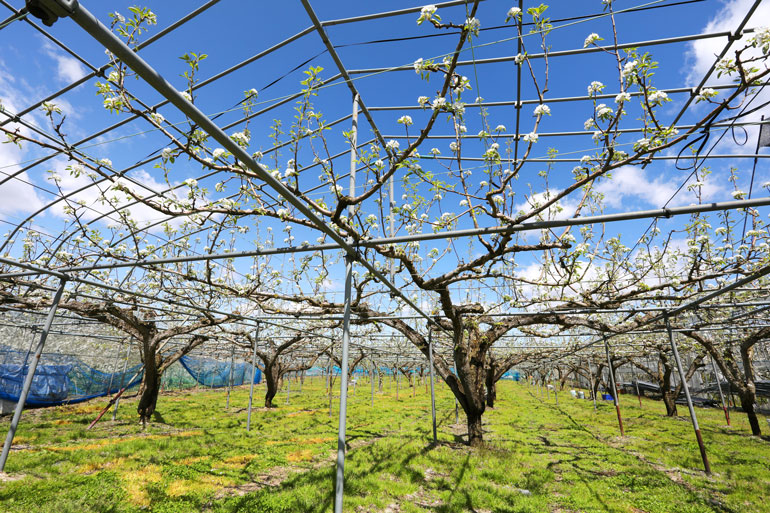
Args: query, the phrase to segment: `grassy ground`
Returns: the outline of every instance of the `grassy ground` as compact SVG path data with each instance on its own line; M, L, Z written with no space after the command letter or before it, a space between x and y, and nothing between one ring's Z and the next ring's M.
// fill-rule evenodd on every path
M704 475L689 418L665 418L663 404L647 400L640 408L635 397L621 396L627 437L619 437L613 404L604 402L595 413L591 401L572 399L568 393L541 398L525 384L501 383L497 407L485 414L487 448L473 450L464 445L465 425L454 425L454 398L438 386L439 445L431 446L429 396L421 384L415 393L403 386L397 402L394 387L386 385L370 407L370 386L362 379L349 404L348 437L349 448L345 472L345 510L353 512L636 512L770 512L770 442L751 436L746 421L735 412L732 429L725 426L721 411L697 409L714 474ZM337 412L330 417L322 380L306 382L300 394L293 383L290 406L281 395L276 410L254 410L251 433L245 432L248 387L234 390L228 411L223 390L176 392L160 396L157 419L143 431L135 419L135 401L123 401L117 423L107 417L90 432L85 428L107 401L25 412L0 488L0 509L5 512L185 512L190 511L319 512L332 511Z

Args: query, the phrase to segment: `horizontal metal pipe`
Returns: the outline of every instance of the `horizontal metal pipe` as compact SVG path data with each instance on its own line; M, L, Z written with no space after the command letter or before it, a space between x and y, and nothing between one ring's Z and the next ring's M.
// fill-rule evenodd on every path
M443 232L415 234L403 236L365 240L358 243L362 247L370 247L411 242L519 232L542 229L653 218L667 218L680 215L766 206L770 205L770 197L741 200L640 211L579 217L559 220L526 222L518 225L447 231ZM330 243L329 244L300 246L206 255L105 264L94 266L81 266L65 268L55 271L46 270L46 274L54 273L58 276L65 273L106 269L158 265L162 264L201 261L270 255L343 249L340 244ZM0 279L34 275L40 272L31 273L14 273L0 274ZM0 257L0 262L16 266L16 261ZM29 265L19 263L18 267L30 269Z
M546 57L551 58L605 52L620 49L634 48L694 41L713 38L731 37L732 31L715 32L649 40L618 44L617 46L607 46L583 48L559 51L551 51L547 53L535 53L526 55L528 59L540 59ZM410 64L386 68L369 68L349 70L350 75L375 74L394 71L414 71L414 66ZM510 62L514 61L517 57L512 55L503 57L458 61L457 66L476 66L480 65ZM756 28L749 28L742 31L746 33L754 32Z
M538 105L544 102L549 103L554 103L578 101L591 101L595 99L601 100L606 99L610 100L616 97L618 93L610 93L606 94L599 94L591 96L586 95L565 97L547 98L543 100L535 99L521 100L520 105ZM485 108L511 106L517 106L517 101L485 101L481 103L468 103L464 104L464 108ZM408 106L380 106L370 107L369 110L373 112L380 111L424 110L428 109L419 105L410 105ZM667 88L658 90L671 94L686 93L692 94L695 88L689 87L683 87L681 88ZM717 90L724 89L735 89L737 84L715 84L706 87ZM633 97L642 96L642 92L626 92Z

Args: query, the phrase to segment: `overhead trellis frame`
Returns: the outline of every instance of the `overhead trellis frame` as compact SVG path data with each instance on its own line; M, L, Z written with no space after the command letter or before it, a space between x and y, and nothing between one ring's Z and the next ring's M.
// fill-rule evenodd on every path
M723 210L769 205L770 201L766 198L758 200L731 202L694 207L689 210L665 209L640 213L612 214L608 216L598 216L569 220L565 223L560 221L548 221L529 223L524 223L520 226L475 230L460 230L450 233L445 233L385 238L355 243L340 236L321 219L317 217L297 198L277 180L271 177L267 171L257 163L249 159L247 154L231 141L213 122L185 100L154 71L132 52L119 45L123 44L74 0L41 0L31 3L40 6L45 5L55 16L71 16L84 28L98 39L107 47L133 68L139 68L146 80L164 94L168 100L203 127L240 160L249 164L256 175L277 190L279 194L288 200L323 232L334 240L336 244L332 244L302 248L282 248L252 252L230 253L223 255L205 255L124 263L99 264L94 266L83 266L60 269L52 271L26 265L28 272L16 273L6 273L0 277L7 279L38 275L42 273L65 279L69 273L99 269L111 269L127 267L148 266L173 263L236 258L240 256L253 256L325 250L330 249L343 249L346 254L346 293L343 335L343 359L350 341L349 323L350 319L350 286L351 260L355 259L369 270L384 285L419 313L421 317L433 322L432 318L421 310L384 275L359 256L358 249L367 245L386 244L456 237L463 237L537 229L634 219L668 217L680 214ZM309 3L303 1L310 15L314 25L280 44L282 46L315 30L321 35L328 50L340 68L340 72L357 99L357 91L350 76L355 72L346 70L337 56L333 46L326 36L323 27L331 24L347 22L347 20L339 20L335 22L320 22L312 12ZM760 2L756 1L738 29L730 33L720 33L719 37L730 36L730 40L721 55L725 54L734 40L741 34L749 18ZM697 88L691 91L690 99L677 117L676 124L700 88L703 87L714 70L714 65ZM355 188L355 143L351 152L351 196ZM660 44L667 42L694 40L693 36L684 36L680 38L671 38L654 42L635 43L635 45L646 44ZM117 292L116 288L104 287L98 283L73 277L73 279L96 287L100 287ZM341 511L341 492L342 474L338 471L338 495L335 501L336 511L338 498ZM384 147L384 142L365 107L364 112ZM759 275L755 274L739 281L746 283L767 273L766 267ZM674 312L678 313L683 306L652 319L668 318ZM25 267L10 259L5 259L0 261L10 266ZM341 439L344 452L344 432L343 415L341 410ZM420 7L386 14L392 15L408 12L418 12ZM439 6L462 5L464 1L441 3ZM203 7L195 11L196 14L217 2L210 2ZM701 303L708 300L700 298L685 306ZM470 64L483 64L485 59L466 62ZM355 18L361 20L385 15L373 15ZM267 322L252 316L250 320L256 322ZM517 98L516 106L521 107L524 102ZM354 99L354 120L358 108ZM517 122L517 130L514 138L518 143L519 135ZM549 160L527 159L527 161L539 162ZM697 432L697 422L693 416L693 421ZM735 290L732 286L722 291ZM624 48L623 44L612 48ZM433 346L432 341L429 347L432 353ZM672 337L672 347L676 350ZM709 35L706 37L717 37L717 35ZM561 54L553 52L554 57ZM368 110L376 111L376 107ZM348 373L343 373L346 379ZM343 156L342 152L336 156ZM178 305L188 307L191 305Z

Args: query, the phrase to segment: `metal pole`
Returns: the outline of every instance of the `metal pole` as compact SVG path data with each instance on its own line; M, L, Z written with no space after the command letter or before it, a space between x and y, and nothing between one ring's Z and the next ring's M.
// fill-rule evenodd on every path
M287 375L286 381L287 385L287 389L286 404L290 404L290 385L291 379L291 375L290 371Z
M400 380L400 371L398 363L398 356L397 354L396 361L395 377L396 385L396 398L397 402L399 400Z
M251 431L250 430L253 398L254 387L254 383L256 376L256 369L257 347L259 336L259 331L260 325L258 322L256 325L256 331L254 341L254 348L252 358L252 372L249 397L247 419L247 432Z
M119 359L119 349L116 354L115 359L113 365L113 369L110 375L110 378L108 386L106 393L108 395L112 393L112 386L114 379L115 370L118 365Z
M330 358L329 369L329 385L328 389L329 409L329 416L331 419L332 415L333 401L332 376L333 369Z
M619 406L619 400L617 388L615 380L614 371L612 364L610 353L609 346L606 336L605 335L604 341L606 356L609 368L609 372L611 385L612 389L612 395L616 410L621 436L624 436L624 429L623 425L622 418Z
M231 360L230 365L229 380L227 392L226 397L226 409L229 409L229 404L231 391L233 386L234 361L235 347L234 343L231 348Z
M710 356L711 363L718 389L721 402L725 416L726 420L728 426L730 426L730 420L729 413L721 386L721 383L717 372L717 368L714 360L712 356Z
M123 372L121 378L121 383L120 388L123 389L124 385L125 375L127 368L131 350L131 344L129 341L127 349L123 368ZM116 400L114 409L113 410L112 421L115 421L118 409L120 399L119 396Z
M343 321L340 393L340 403L337 454L335 495L334 513L342 513L343 506L344 469L346 446L346 431L347 397L350 331L352 272L353 257L349 252L345 257L345 291ZM350 181L350 196L355 198L355 172L358 113L358 106L359 98L357 92L353 99L353 111L351 137L351 149L350 160L351 164ZM355 207L349 206L349 216L352 220L355 213Z
M435 402L434 379L434 365L432 341L432 332L429 326L428 338L429 336L429 364L430 380L431 402L432 419L433 439L433 443L437 445L437 430L436 413Z
M639 402L639 406L642 407L642 403L638 384L638 380L636 376L636 373L635 368L633 364L631 364L632 370L632 376L634 380L636 391L637 397Z
M671 330L668 316L666 314L665 321L671 347L685 394L692 423L705 469L706 474L711 474L711 470L704 444L699 427L695 410L694 409L684 371L681 362L674 336Z
M346 268L344 314L342 344L342 357L340 375L340 403L337 454L336 472L335 503L334 509L335 513L342 513L345 453L346 449L346 418L348 375L348 354L350 335L350 312L352 268L352 258L345 256Z
M29 365L21 393L14 412L9 430L0 457L0 472L3 472L19 422L24 407L30 390L36 369L38 364L50 329L54 319L55 313L62 296L67 280L62 278L54 295L53 300L32 360Z
M594 379L590 360L587 361L588 365L588 368L589 372L590 380L589 384L591 397L592 397L593 401L594 412L598 411L597 410L597 406L596 397L594 391Z
M371 372L370 376L371 386L371 404L372 408L374 406L375 388L375 366L373 362L372 363Z
M396 205L395 200L395 196L394 175L389 180L389 234L391 238L395 236L395 228L394 209ZM395 275L395 262L391 259L389 259L390 277L391 282L394 283Z
M555 403L558 407L558 386L554 384L554 389ZM553 367L551 370L551 376L553 376Z

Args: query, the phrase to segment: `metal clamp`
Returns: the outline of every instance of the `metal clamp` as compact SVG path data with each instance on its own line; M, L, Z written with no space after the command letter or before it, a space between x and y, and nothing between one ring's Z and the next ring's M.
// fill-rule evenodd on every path
M59 19L71 16L75 11L78 5L78 0L26 0L26 9L34 16L42 20L43 24L50 27Z

